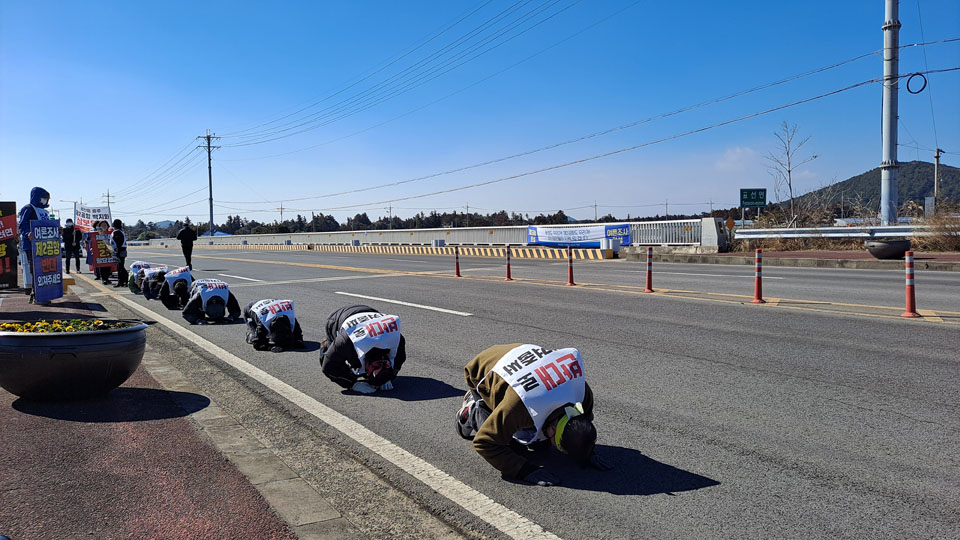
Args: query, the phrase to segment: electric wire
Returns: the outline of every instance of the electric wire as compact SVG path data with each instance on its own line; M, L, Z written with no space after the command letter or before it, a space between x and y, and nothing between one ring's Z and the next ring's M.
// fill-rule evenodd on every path
M873 83L881 82L885 79L881 77L866 80L835 90L756 112L706 126L596 155L517 174L458 187L450 188L433 192L398 198L359 204L318 209L314 211L322 211L340 210L384 204L455 192L490 185L547 172L604 158L677 139L768 114L828 97ZM940 73L960 70L960 66L936 70L930 70L924 73ZM900 79L906 75L899 75Z
M485 45L492 39L496 39L541 12L537 11L500 33L465 52L461 53L445 63L413 78L401 82L394 86L366 96L366 101L355 101L346 105L352 109L342 107L316 118L266 134L261 134L259 139L223 145L226 147L239 147L265 143L286 138L322 127L369 109L408 92L450 72L501 46L526 33L577 4L581 0L575 2L548 16L538 22L458 63L450 66L450 63L473 51L479 46ZM547 0L544 4L548 9L562 0ZM315 112L312 116L320 114Z
M935 146L939 148L939 143L936 124L936 116L934 112L934 106L932 92L932 88L927 89L930 107L932 124L934 135ZM920 4L920 0L917 0L917 8L919 27L921 36L921 40L925 42ZM922 47L921 48L924 60L924 69L929 70L926 48L926 46Z
M145 176L136 181L131 185L127 187L119 189L116 193L119 195L135 190L143 183L148 181L157 174L172 161L178 157L195 142L192 140L179 150L170 158Z

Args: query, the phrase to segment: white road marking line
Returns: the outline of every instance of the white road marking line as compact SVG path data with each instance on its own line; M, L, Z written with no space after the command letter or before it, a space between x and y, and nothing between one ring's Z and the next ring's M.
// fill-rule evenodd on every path
M265 280L262 280L233 275L223 274L218 274L219 276L228 277L244 280L255 282L262 282Z
M234 287L248 287L272 285L307 283L330 281L368 279L390 277L404 277L410 274L402 273L404 274L381 274L371 275L349 276L339 276L319 278L309 278L290 280L276 281L272 282L268 281L264 281L256 283L248 283L231 285Z
M462 316L472 316L471 313L456 311L437 307L429 306L401 301L388 299L345 292L337 291L335 294L343 295L367 299L413 307L430 310Z
M450 500L510 537L519 540L561 540L558 536L544 530L541 526L499 503L446 473L440 469L375 433L361 424L319 402L310 396L214 344L190 330L151 310L129 299L107 291L115 299L155 320L160 324L207 351L342 433Z
M436 261L410 260L412 259L402 259L388 258L384 260L414 263L426 264L431 263Z

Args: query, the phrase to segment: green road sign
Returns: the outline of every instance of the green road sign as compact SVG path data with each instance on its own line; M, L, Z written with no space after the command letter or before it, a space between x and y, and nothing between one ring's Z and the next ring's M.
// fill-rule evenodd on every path
M740 206L744 208L757 207L761 208L767 206L767 201L766 188L752 188L746 189L742 188L740 191Z

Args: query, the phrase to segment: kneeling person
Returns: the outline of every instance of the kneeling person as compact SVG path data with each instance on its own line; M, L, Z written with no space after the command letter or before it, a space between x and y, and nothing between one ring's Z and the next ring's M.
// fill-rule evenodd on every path
M153 267L141 269L138 273L144 275L140 281L140 285L144 298L148 300L159 298L161 289L165 283L165 276L168 269L166 266Z
M236 298L229 290L228 284L221 280L208 278L194 281L190 289L190 297L182 312L182 317L191 324L205 324L209 321L216 322L226 321L231 322L239 318L242 313Z
M152 268L154 266L149 263L141 261L136 261L131 264L128 282L128 287L131 292L135 294L140 294L143 287L144 274L141 274L141 270Z
M175 310L184 307L189 299L190 287L193 281L191 272L189 268L185 266L168 271L164 274L164 282L159 292L159 297L164 306L171 310Z
M494 345L479 354L465 366L465 379L469 389L457 417L457 429L462 438L472 439L475 450L506 477L520 479L536 485L547 486L559 484L560 480L554 474L530 462L511 446L518 444L532 450L536 446L545 445L544 440L582 466L590 465L599 470L611 469L594 451L596 430L592 422L594 401L592 391L585 381L581 354L574 348L551 350L528 344Z
M371 393L377 390L389 390L393 388L392 383L405 360L405 340L401 334L399 316L383 314L366 305L354 305L341 308L330 315L326 324L326 339L322 347L320 359L323 373L331 380L342 387L363 393Z
M301 328L295 317L293 302L289 300L264 299L252 302L246 306L243 313L248 329L246 341L258 350L270 350L274 352L281 352L285 349L304 347L303 337Z

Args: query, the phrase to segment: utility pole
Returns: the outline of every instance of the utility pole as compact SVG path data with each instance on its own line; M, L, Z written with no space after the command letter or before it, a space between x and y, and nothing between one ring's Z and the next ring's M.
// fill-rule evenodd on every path
M281 200L280 205L280 206L278 209L280 213L280 222L282 225L283 221L283 205Z
M713 202L711 198L709 202L710 210L710 217L713 217Z
M388 207L388 229L392 229L392 205L391 203Z
M466 213L466 226L469 227L470 223L469 202L465 205Z
M667 219L669 214L668 211L668 199L665 199L665 214L664 218Z
M219 141L220 138L213 135L208 128L206 135L196 137L206 141L204 145L199 146L199 148L205 148L208 155L208 178L209 200L209 214L210 220L209 225L211 240L214 236L214 220L213 207L212 184L212 160L211 153L213 149L219 149L221 146L212 146L211 143L213 139Z
M935 151L935 157L934 180L934 199L935 204L938 196L938 187L940 179L939 174L939 163L940 157L943 152L942 149L937 148Z
M882 27L884 38L883 88L882 93L882 160L880 165L881 173L881 225L896 225L898 221L897 217L898 197L898 174L899 164L897 158L898 85L899 81L898 63L899 49L899 31L902 25L898 19L899 0L885 0L885 19Z
M109 208L111 204L111 198L115 198L110 195L109 189L108 189L106 194L101 195L106 199L106 203Z
M598 207L596 199L595 201L594 207L595 211L595 222L599 221L598 220Z

